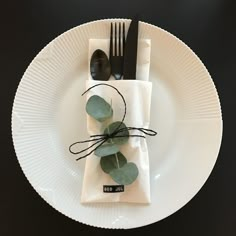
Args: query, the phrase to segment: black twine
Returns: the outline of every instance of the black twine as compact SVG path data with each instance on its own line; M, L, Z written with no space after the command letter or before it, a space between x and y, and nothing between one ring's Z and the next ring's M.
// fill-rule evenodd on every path
M79 141L74 143L69 146L69 151L73 154L80 154L92 148L94 148L86 154L76 159L77 160L79 160L85 158L91 154L99 147L109 140L110 139L114 138L127 137L137 137L146 138L144 137L146 136L137 134L131 135L125 135L119 134L126 130L137 130L144 134L151 136L153 136L157 135L157 132L153 130L149 129L132 127L122 128L120 128L123 123L124 120L126 115L127 107L125 99L118 89L111 85L103 83L102 83L89 87L82 95L82 96L92 89L98 86L105 85L103 86L108 86L116 90L117 92L121 97L123 101L124 105L124 114L120 123L112 133L92 135L91 134L90 139L82 141ZM89 142L95 142L88 147L77 152L72 151L72 146L79 144L86 143Z

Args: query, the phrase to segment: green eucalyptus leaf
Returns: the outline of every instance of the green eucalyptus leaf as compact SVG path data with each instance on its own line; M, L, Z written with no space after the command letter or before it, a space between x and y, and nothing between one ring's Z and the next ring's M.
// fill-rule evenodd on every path
M119 148L116 144L108 143L106 144L104 144L100 146L95 150L94 154L99 157L108 156L108 155L117 154L115 153L119 152Z
M129 185L133 183L136 179L139 173L137 166L133 163L131 162L124 165L120 168L111 170L109 174L110 174L111 178L117 183L123 185Z
M129 138L129 132L125 124L119 121L111 123L104 131L104 134L112 134L119 126L119 130L122 129L122 131L116 134L114 138L111 138L107 141L110 143L114 143L119 145L123 144L127 142ZM123 137L117 137L116 139L116 136L125 136Z
M96 95L92 95L88 100L86 106L86 112L95 119L101 122L111 117L112 117L113 113L113 109L112 108L102 97Z
M112 170L123 167L127 162L127 160L124 155L120 152L116 153L118 154L108 155L110 156L105 156L101 157L100 163L102 170L106 173L110 173Z

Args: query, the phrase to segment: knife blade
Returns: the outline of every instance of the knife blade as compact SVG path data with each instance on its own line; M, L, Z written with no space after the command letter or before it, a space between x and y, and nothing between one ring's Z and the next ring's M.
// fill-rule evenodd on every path
M124 58L124 69L123 73L125 81L126 80L135 80L136 78L136 74L137 56L138 36L138 29L139 23L137 15L135 18L133 18L130 24L127 36L125 45Z

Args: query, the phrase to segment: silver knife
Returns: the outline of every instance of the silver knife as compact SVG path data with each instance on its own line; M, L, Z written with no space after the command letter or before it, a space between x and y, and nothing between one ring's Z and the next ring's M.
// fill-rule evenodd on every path
M124 73L123 73L125 81L126 80L135 80L136 78L136 73L137 57L138 37L138 29L139 23L137 15L131 22L129 28L127 36L125 45L124 58Z

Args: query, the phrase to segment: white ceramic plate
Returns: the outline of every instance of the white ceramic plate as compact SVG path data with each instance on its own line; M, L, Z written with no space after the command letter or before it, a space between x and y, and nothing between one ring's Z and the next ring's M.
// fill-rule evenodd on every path
M22 170L35 190L39 193L41 197L53 207L70 218L83 223L99 227L112 228L131 228L143 226L160 220L172 214L185 205L201 188L209 176L216 161L221 142L222 132L222 120L219 99L211 77L198 57L181 41L169 33L157 27L144 23L140 23L140 38L148 38L152 40L150 75L150 79L153 83L153 90L151 120L150 128L158 131L158 137L147 139L150 152L151 197L153 202L149 205L121 204L105 204L83 205L79 202L84 169L84 161L76 162L74 157L68 151L68 146L75 140L80 140L87 136L85 121L84 101L81 97L81 93L85 90L85 81L87 77L88 63L88 38L109 38L109 28L111 20L101 20L76 27L58 37L47 45L35 58L27 69L18 87L12 111L12 132L15 150Z

